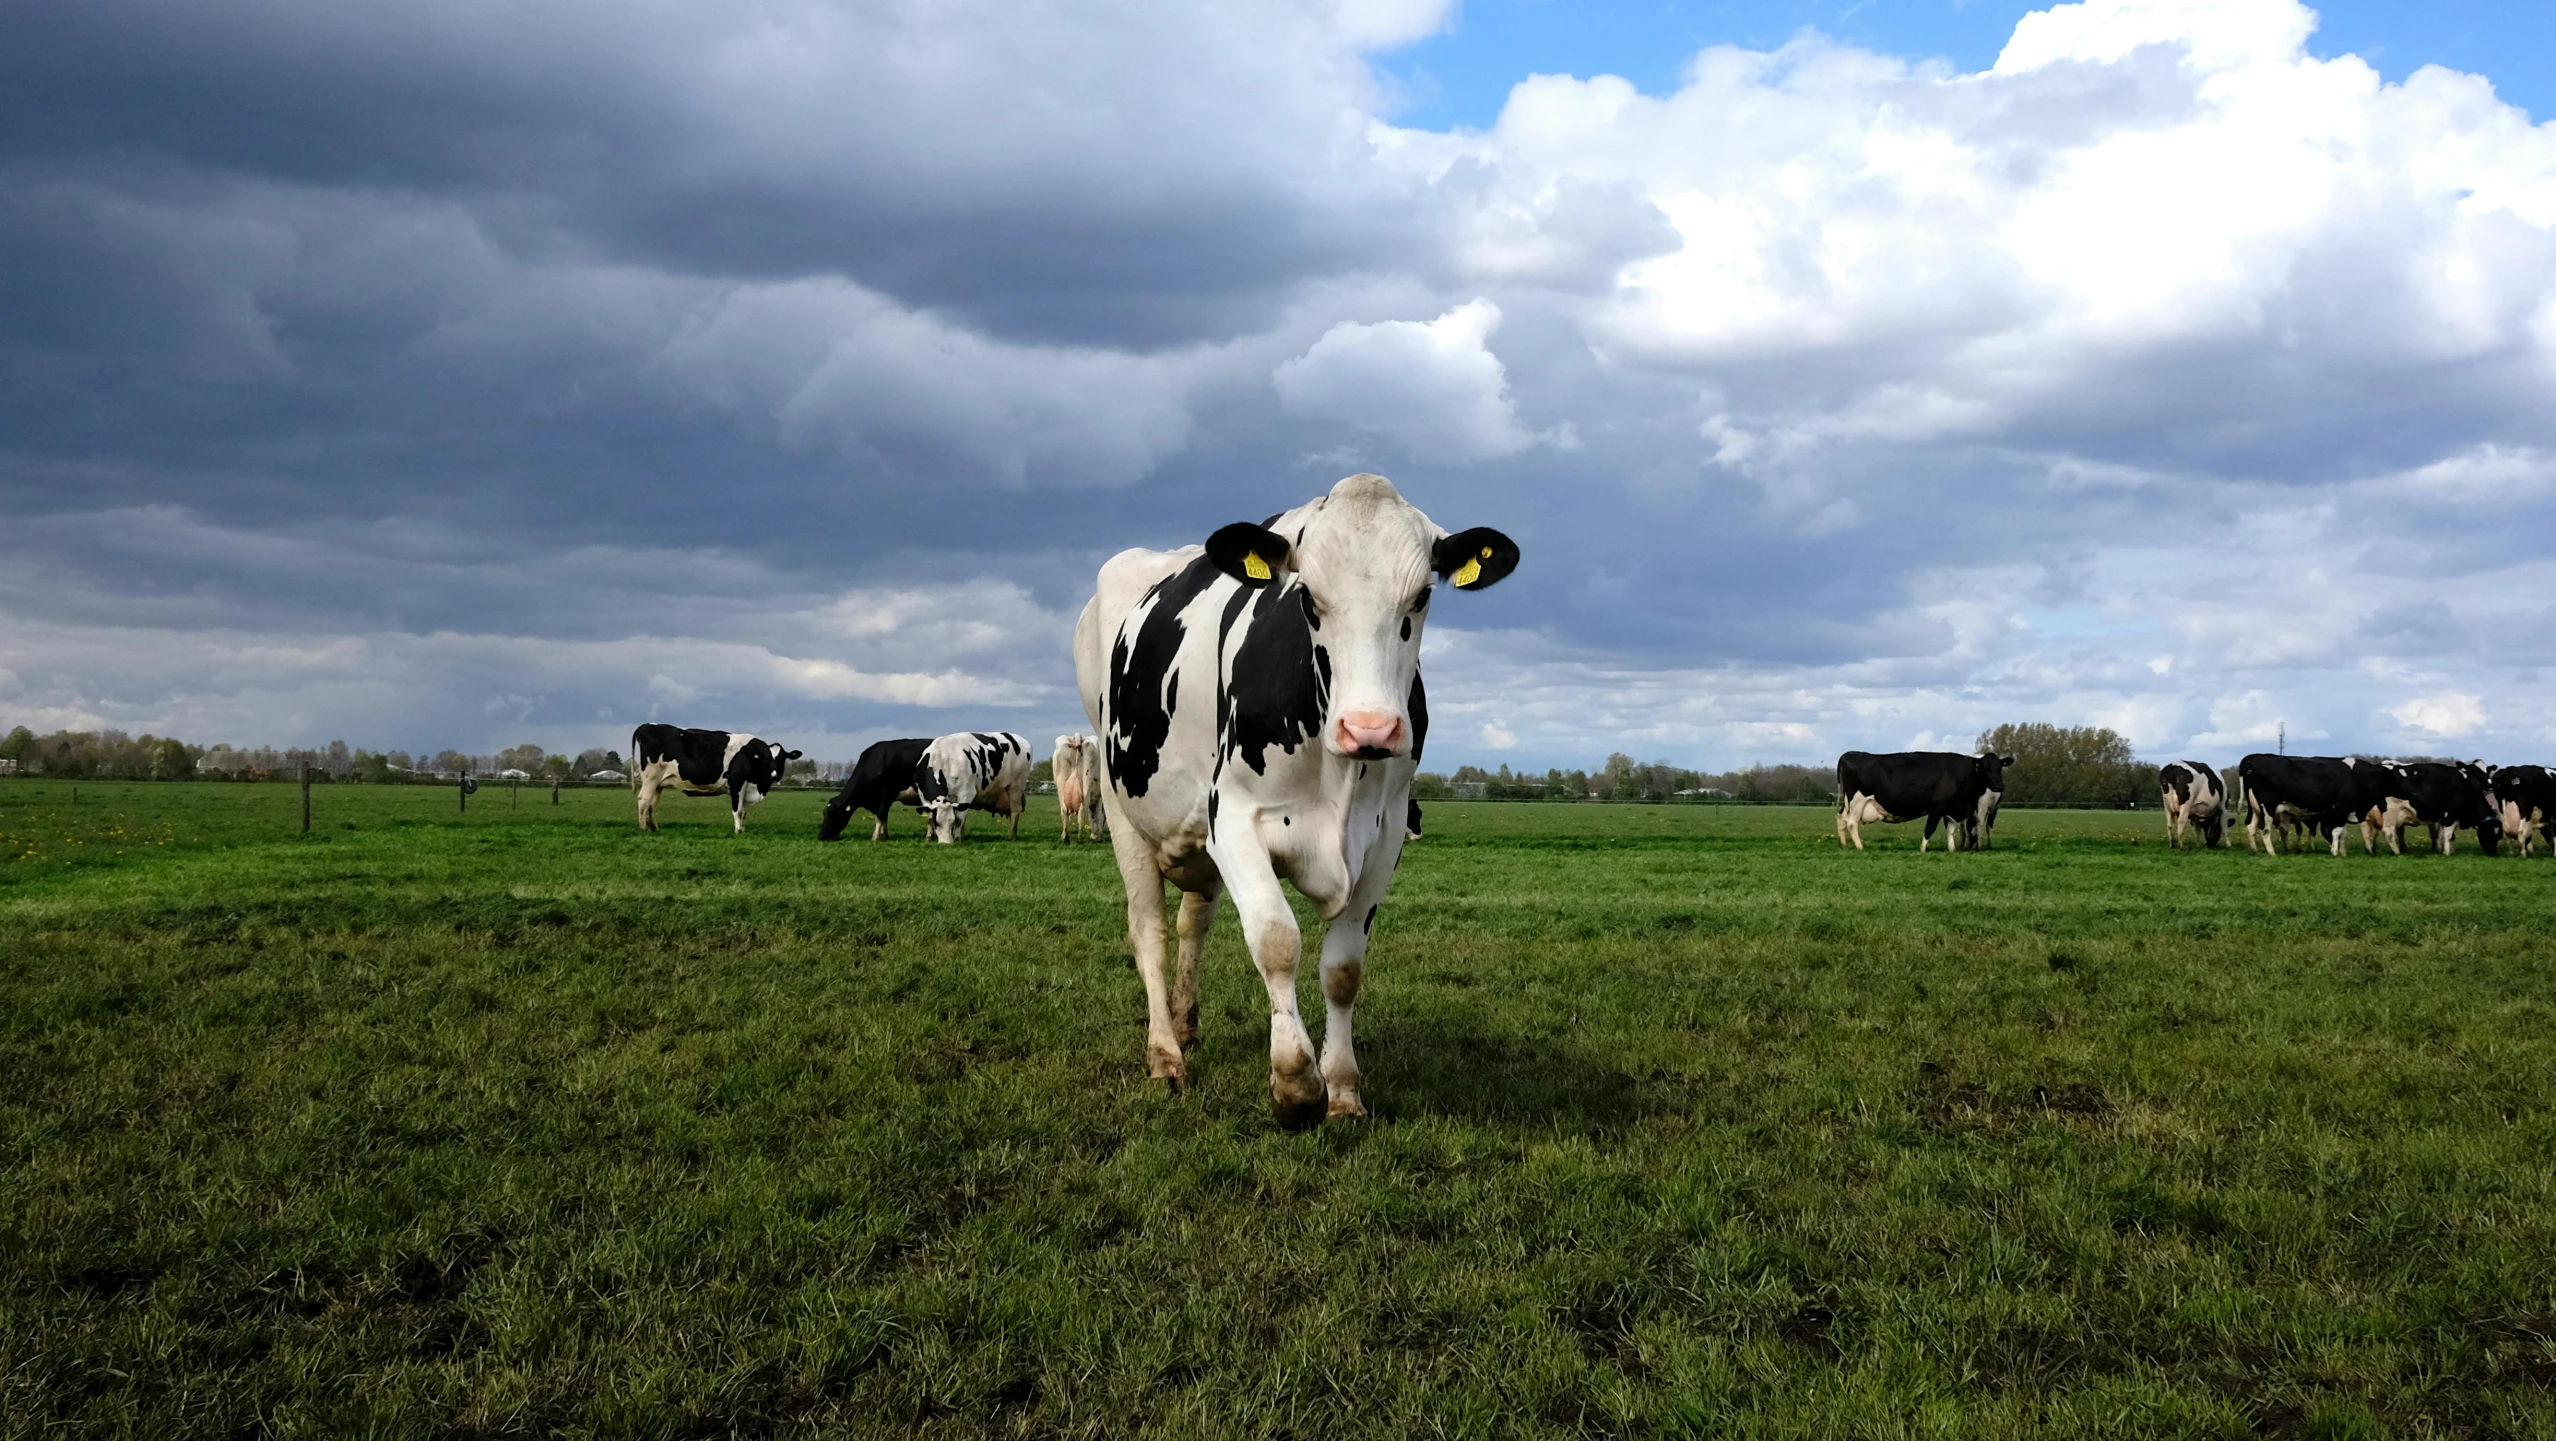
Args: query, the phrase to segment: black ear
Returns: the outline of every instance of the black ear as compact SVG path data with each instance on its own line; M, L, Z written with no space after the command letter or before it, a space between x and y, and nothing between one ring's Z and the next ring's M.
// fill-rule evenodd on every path
M1510 574L1519 562L1519 549L1504 533L1488 527L1475 527L1439 540L1433 549L1432 568L1460 590L1476 590L1489 587Z
M781 758L784 762L802 757L805 753L797 750L784 750L781 754Z
M1244 521L1224 526L1210 536L1205 545L1207 558L1218 570L1249 587L1260 587L1272 583L1288 560L1291 548L1286 540L1264 527Z
M2000 765L2004 767L2013 767L2019 763L2015 757L1998 757Z

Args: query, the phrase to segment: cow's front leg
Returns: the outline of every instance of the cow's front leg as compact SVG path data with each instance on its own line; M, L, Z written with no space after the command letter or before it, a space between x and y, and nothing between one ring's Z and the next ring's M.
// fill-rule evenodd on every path
M1196 1043L1199 1018L1198 975L1201 955L1214 919L1220 891L1211 889L1201 892L1184 892L1178 919L1178 951L1169 1004L1176 1039L1184 1051Z
M1179 1040L1172 1024L1164 968L1163 878L1148 847L1137 841L1115 846L1127 898L1129 945L1146 992L1148 1028L1147 1053L1148 1076L1180 1090L1189 1079Z
M1270 1044L1270 1083L1275 1117L1284 1126L1296 1130L1316 1124L1324 1117L1325 1087L1299 1009L1296 984L1301 948L1301 931L1266 854L1255 849L1241 856L1215 856L1231 890L1247 945L1262 976L1271 1011Z
M1321 1057L1321 1072L1328 1094L1328 1117L1361 1117L1367 1114L1361 1094L1362 1078L1354 1050L1353 1013L1363 978L1363 961L1378 906L1371 902L1345 911L1327 926L1320 970L1326 1006L1326 1028Z
M888 812L883 809L874 813L874 823L872 839L875 843L882 840L887 836Z

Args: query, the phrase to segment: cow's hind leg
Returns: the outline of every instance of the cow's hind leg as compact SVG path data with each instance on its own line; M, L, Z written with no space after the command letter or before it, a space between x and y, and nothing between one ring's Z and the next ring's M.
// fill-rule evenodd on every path
M655 777L643 771L637 787L637 816L639 827L645 832L654 832L656 828L655 813L659 790Z
M1274 1114L1281 1125L1296 1130L1317 1124L1325 1115L1325 1087L1298 1005L1296 983L1302 943L1299 925L1265 853L1253 848L1240 855L1216 854L1217 864L1233 894L1245 939L1263 979L1271 1010L1270 1047L1270 1082Z
M1179 1089L1188 1082L1188 1073L1170 1013L1169 990L1165 974L1163 880L1148 849L1141 841L1115 846L1127 898L1129 945L1146 992L1148 1028L1147 1053L1148 1075Z

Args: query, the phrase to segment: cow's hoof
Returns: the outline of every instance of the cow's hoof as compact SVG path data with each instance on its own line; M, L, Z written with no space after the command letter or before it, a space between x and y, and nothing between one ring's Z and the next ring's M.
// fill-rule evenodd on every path
M1290 1130L1305 1130L1318 1125L1324 1118L1327 1110L1325 1089L1318 1075L1309 1071L1305 1074L1292 1078L1276 1074L1272 1076L1273 1113L1279 1125Z
M1361 1100L1355 1093L1333 1094L1328 1106L1327 1119L1365 1119L1368 1113Z
M1190 1077L1184 1060L1177 1056L1166 1056L1156 1053L1149 1057L1148 1073L1150 1078L1165 1083L1166 1089L1176 1094L1188 1087Z

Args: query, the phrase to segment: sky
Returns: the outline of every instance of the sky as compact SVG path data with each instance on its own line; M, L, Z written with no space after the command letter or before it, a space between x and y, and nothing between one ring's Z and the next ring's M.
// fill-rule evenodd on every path
M1614 750L1714 769L1872 749L1957 748L2006 720L2111 725L2156 759L2262 748L2549 759L2556 720L2556 124L2556 19L2519 5L2103 0L2068 5L1329 0L575 4L238 0L217 10L95 0L21 16L0 75L0 725L145 730L208 744L618 748L642 720L756 731L833 760L885 735L1082 729L1066 640L1100 562L1121 547L1183 545L1377 470L1444 528L1498 525L1524 554L1502 586L1434 609L1425 647L1436 765L1588 765Z

